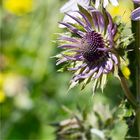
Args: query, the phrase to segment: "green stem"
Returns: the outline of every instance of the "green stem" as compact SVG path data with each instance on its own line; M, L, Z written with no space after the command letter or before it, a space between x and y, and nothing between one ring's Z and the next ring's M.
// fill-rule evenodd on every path
M136 100L132 93L131 92L128 86L128 84L125 77L121 74L119 74L122 88L123 88L125 95L127 98L136 109L138 105Z
M138 22L134 22L136 28L134 29L136 29L135 32L135 53L136 57L135 55L136 59L136 94L137 100L139 104L139 106L137 110L136 111L137 123L138 133L139 139L140 137L140 21L136 21Z
M136 119L137 125L138 135L139 140L140 138L140 106L136 111Z
M133 21L132 24L132 29L134 34L135 40L133 48L134 46L134 56L133 54L134 60L133 59L134 63L132 62L134 64L131 66L135 68L133 70L134 78L132 78L133 87L132 88L134 89L136 97L138 104L136 111L135 109L136 115L136 119L137 131L138 129L137 133L140 140L140 21ZM135 9L136 8L140 6L137 4L134 5Z

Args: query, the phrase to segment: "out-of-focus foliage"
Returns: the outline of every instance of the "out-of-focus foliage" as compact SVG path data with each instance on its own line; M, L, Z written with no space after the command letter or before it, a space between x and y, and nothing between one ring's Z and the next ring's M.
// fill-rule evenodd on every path
M61 139L71 140L75 139L86 140L109 140L107 139L116 140L124 140L126 136L128 129L128 127L125 121L124 122L124 117L132 116L133 112L132 108L126 109L124 101L119 107L111 110L108 105L103 104L99 103L95 104L94 105L90 112L87 113L87 109L81 111L81 109L77 112L70 111L70 110L66 108L65 110L71 114L71 118L62 121L53 125L57 127L56 136L57 134L57 140L63 140Z
M123 97L122 90L117 80L111 77L105 90L103 95L100 90L92 99L92 92L90 86L81 92L79 88L75 88L68 92L68 85L71 74L66 73L58 73L57 71L58 67L55 66L55 59L50 58L59 52L56 47L58 45L56 41L57 36L55 33L61 32L58 28L58 22L61 18L59 12L60 7L67 1L57 0L2 0L0 7L0 30L1 34L0 55L0 111L1 109L0 118L0 140L17 140L24 139L29 140L33 139L46 140L51 140L55 139L55 128L51 127L49 124L63 120L69 116L62 108L62 104L73 110L75 110L77 104L82 109L86 107L87 112L95 105L99 102L110 105L110 110L113 110L115 106L118 106ZM117 125L116 127L112 126L112 130L110 134L111 135L117 134L119 128L124 124L124 131L126 134L127 127L125 122L122 117L123 124ZM103 114L102 110L99 111ZM110 125L106 126L110 128Z

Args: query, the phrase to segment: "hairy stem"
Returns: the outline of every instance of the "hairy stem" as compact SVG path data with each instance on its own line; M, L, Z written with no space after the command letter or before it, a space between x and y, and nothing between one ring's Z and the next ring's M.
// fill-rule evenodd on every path
M137 63L136 68L136 94L137 100L139 104L139 106L137 110L136 111L137 123L138 133L139 139L140 137L140 21L138 21L134 23L136 28L134 29L136 29L135 32L136 32L135 37L135 53L136 57L135 55L136 59L136 65Z
M136 109L137 107L138 106L137 101L131 92L128 86L127 82L125 78L121 73L120 76L121 85L124 91L125 95L127 98Z
M132 70L133 76L131 77L132 83L132 89L136 97L138 104L138 105L135 111L136 113L136 119L137 131L137 135L139 138L140 140L140 21L132 21L132 30L134 34L135 40L134 44L133 42L133 47L134 51L132 55L134 56L130 56L130 63ZM135 9L136 8L140 6L137 4L134 5Z

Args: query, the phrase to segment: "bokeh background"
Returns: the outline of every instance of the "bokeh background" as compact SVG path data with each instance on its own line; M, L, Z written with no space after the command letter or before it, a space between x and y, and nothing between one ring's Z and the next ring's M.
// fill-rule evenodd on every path
M92 93L92 84L88 86L82 92L79 87L73 89L68 91L69 82L72 76L72 74L68 72L58 73L57 70L61 67L55 65L56 59L51 57L55 55L61 51L57 49L58 43L56 40L59 35L55 34L64 31L58 28L58 21L62 20L63 16L59 10L66 1L67 0L0 0L0 30L1 34L0 55L0 140L29 140L33 139L42 140L51 140L55 139L55 128L50 125L51 124L69 118L69 114L62 108L66 107L73 111L76 111L79 105L81 109L86 108L88 110L92 109L94 105L103 104L108 105L111 110L117 107L120 103L123 97L123 92L119 84L119 81L110 75L107 86L103 94L100 90L93 96ZM128 3L124 0L121 6L115 8L109 7L109 9L112 13L113 16L118 15L122 16L123 21L130 26L129 18L132 7L132 3L128 0ZM121 133L117 130L113 135L117 134Z

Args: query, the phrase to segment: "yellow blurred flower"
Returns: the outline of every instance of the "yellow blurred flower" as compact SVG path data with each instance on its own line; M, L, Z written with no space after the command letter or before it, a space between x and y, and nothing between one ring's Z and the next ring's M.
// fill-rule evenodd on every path
M3 91L1 89L0 92L0 103L3 103L5 101L6 97Z
M122 21L126 23L128 23L129 22L130 24L130 18L133 7L133 5L132 0L127 0L127 2L126 4L126 0L120 0L119 3L120 4L116 7L115 7L111 5L108 6L107 9L109 12L113 17L118 16L120 16Z
M126 79L129 79L130 74L131 74L130 70L127 66L123 66L122 68L122 72Z
M33 8L33 0L3 0L3 5L6 10L12 13L17 15L21 15L31 12Z

